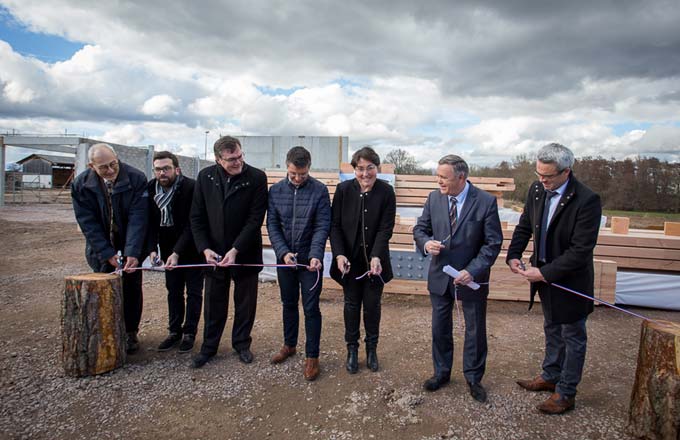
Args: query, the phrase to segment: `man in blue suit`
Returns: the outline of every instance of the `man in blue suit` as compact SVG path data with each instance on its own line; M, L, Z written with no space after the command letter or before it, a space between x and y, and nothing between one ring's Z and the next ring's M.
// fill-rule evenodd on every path
M463 372L473 398L480 402L485 402L487 397L481 382L485 370L487 351L486 324L486 307L490 269L500 252L502 241L502 231L495 197L475 187L467 181L469 166L460 156L448 155L440 159L437 171L439 190L430 193L413 232L417 248L425 254L432 255L428 276L428 288L432 305L432 330L434 375L424 383L425 390L434 391L450 381L453 358L452 311L455 299L461 300L465 322L465 334L463 358ZM460 272L454 280L441 270L448 264ZM478 290L474 290L467 285L473 281L482 285Z

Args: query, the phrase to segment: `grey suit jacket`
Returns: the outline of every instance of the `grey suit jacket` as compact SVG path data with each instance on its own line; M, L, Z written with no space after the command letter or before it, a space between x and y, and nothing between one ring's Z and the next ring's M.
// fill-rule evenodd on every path
M477 283L487 283L490 275L490 269L499 254L503 239L496 198L470 184L468 194L459 215L456 229L452 237L445 243L446 247L438 256L433 256L430 264L428 276L428 289L431 294L444 295L453 279L441 271L447 264L458 270L467 270ZM433 239L441 241L450 234L448 196L437 190L430 193L424 207L422 214L414 228L413 233L417 248L423 254L425 242ZM464 286L458 286L459 298L463 300L485 300L488 294L488 284L484 284L476 291Z

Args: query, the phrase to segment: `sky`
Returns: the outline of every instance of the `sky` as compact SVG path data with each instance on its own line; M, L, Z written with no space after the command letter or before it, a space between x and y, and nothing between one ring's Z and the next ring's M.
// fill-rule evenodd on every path
M680 9L676 0L470 1L344 0L287 1L165 0L98 2L83 0L0 0L0 132L31 134L74 134L121 144L149 145L187 155L203 155L206 133L209 146L221 135L274 135L349 136L351 149L372 144L382 156L394 148L407 149L422 165L432 167L441 155L454 153L477 165L491 165L523 155L531 156L544 144L557 141L571 148L577 156L627 157L648 156L680 162ZM20 159L26 151L8 148L8 161Z

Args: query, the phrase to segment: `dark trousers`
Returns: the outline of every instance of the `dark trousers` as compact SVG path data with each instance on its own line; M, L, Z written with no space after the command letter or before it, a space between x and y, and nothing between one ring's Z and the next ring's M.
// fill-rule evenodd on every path
M556 384L556 392L562 395L570 397L575 396L577 391L577 386L580 382L585 361L587 342L586 317L573 323L561 324L548 321L544 310L545 356L542 367L543 371L542 376L544 380Z
M350 277L343 286L344 296L344 308L345 340L348 347L359 347L361 311L363 304L363 315L365 334L365 343L367 348L375 348L378 342L381 313L381 298L384 285L378 277L369 277L367 276L359 280Z
M486 314L487 300L477 301L461 301L465 323L465 332L463 352L463 373L467 381L471 383L480 383L485 372L487 353ZM432 352L435 376L450 378L453 362L453 319L452 312L454 304L454 289L452 283L444 295L430 294L432 309Z
M232 280L229 270L219 269L215 271L207 271L205 277L204 338L201 350L201 354L212 355L216 354L227 321L229 288ZM250 347L252 340L250 335L255 319L257 301L258 281L258 273L238 277L234 281L234 322L232 332L232 346L235 350L239 351Z
M165 270L166 287L168 292L167 298L168 304L169 332L174 333L180 333L196 335L197 329L202 307L203 285L203 270L194 268L186 269ZM186 289L186 303L185 300L185 287Z
M126 332L138 332L143 308L142 275L142 271L138 270L132 273L122 272L122 279L123 301L123 310ZM110 273L117 270L107 262L99 262L94 255L90 255L86 253L86 260L94 272L103 273Z
M306 337L305 352L307 358L318 358L322 321L322 317L319 306L319 300L322 284L322 277L315 288L311 290L317 279L317 271L311 272L302 268L296 270L288 268L278 268L277 272L283 309L282 313L284 337L284 344L290 347L295 347L298 341L299 319L298 301L301 296L305 320L305 333Z

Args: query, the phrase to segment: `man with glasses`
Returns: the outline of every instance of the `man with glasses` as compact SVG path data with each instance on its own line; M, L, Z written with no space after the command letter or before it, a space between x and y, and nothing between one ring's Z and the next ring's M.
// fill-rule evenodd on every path
M331 221L331 210L329 192L325 185L309 175L311 156L308 150L301 146L297 146L288 151L286 159L287 177L275 184L270 188L267 221L268 234L277 259L277 263L309 265L309 268L279 268L277 272L283 309L284 344L280 350L270 361L274 364L279 364L295 354L298 336L299 318L298 303L301 295L304 313L306 341L305 349L306 359L302 377L309 381L315 380L319 374L319 349L322 321L319 303L322 281L317 274L322 268L326 242L329 234Z
M258 274L262 269L262 243L261 228L267 206L267 179L264 172L245 163L239 139L225 136L216 141L214 148L216 164L202 170L197 177L191 212L191 226L198 251L204 255L207 263L215 264L215 270L206 271L203 343L199 354L194 357L192 367L201 368L216 354L227 319L228 293L232 279L234 282L234 320L232 334L232 346L243 363L252 363L253 357L250 348L252 339L250 335L254 322L257 302Z
M123 269L123 297L125 325L127 334L127 354L137 353L139 347L138 333L142 310L142 272L133 270L138 266L143 253L148 217L148 197L146 176L140 171L126 164L120 162L115 151L107 144L100 143L92 146L88 152L88 168L75 179L71 191L73 206L76 219L86 239L86 260L94 272L109 273L117 269Z
M168 351L179 344L178 351L182 353L190 352L193 347L202 306L203 270L199 268L172 269L179 264L185 265L204 263L194 244L189 215L194 192L195 180L182 175L177 156L167 151L154 153L153 166L155 177L148 184L149 200L149 231L147 240L150 259L154 265L164 265L168 304L169 332L167 337L158 347L158 351Z
M586 327L587 316L594 310L592 301L567 292L551 285L555 283L593 297L594 288L593 250L597 240L601 216L600 197L573 176L574 155L569 149L559 144L551 143L541 148L537 153L536 174L540 180L533 183L529 190L523 213L515 229L508 251L506 260L512 272L522 275L530 284L530 310L537 290L540 297L544 319L545 351L541 374L532 379L517 381L521 387L530 391L551 391L551 396L537 407L540 411L550 414L560 414L574 408L577 385L581 379L585 359L587 338ZM525 267L521 257L533 235L534 251L531 257L531 267Z

